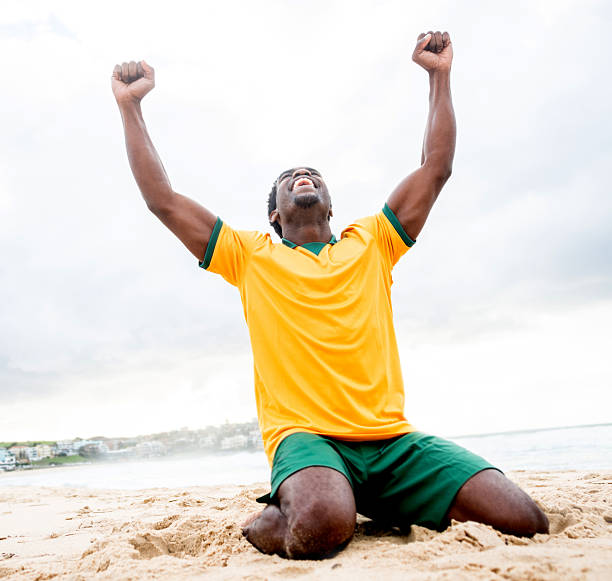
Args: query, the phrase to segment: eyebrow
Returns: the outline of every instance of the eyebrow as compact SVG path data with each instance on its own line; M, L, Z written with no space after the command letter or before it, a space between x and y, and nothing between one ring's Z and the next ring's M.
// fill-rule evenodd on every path
M299 168L295 168L293 169L284 171L277 179L277 183L279 183L288 176L292 175L294 171ZM321 175L319 171L313 168L307 167L302 168L305 169L314 174L320 177Z

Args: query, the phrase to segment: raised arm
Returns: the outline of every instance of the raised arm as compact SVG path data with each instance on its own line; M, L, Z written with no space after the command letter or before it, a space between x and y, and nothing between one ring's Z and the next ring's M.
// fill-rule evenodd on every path
M115 66L112 77L112 88L122 116L126 145L130 166L135 179L148 208L168 227L199 260L203 260L206 248L216 220L215 216L208 210L189 198L174 192L162 163L148 134L143 118L140 104L142 99L154 86L154 70L143 61L133 62Z
M409 236L414 239L418 236L439 193L451 174L456 138L456 127L450 88L450 72L452 60L452 45L448 33L430 32L426 34L420 34L412 57L414 61L428 71L430 87L429 100L429 111L422 151L421 167L405 178L392 193L387 202Z

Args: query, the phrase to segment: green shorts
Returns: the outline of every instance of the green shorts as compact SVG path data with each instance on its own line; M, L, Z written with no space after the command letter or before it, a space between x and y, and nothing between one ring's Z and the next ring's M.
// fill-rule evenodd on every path
M337 470L347 478L354 492L357 512L365 516L391 525L404 526L414 524L440 530L448 526L447 513L458 491L467 480L480 471L495 467L482 458L447 440L418 432L413 432L386 440L366 441L348 441L307 433L295 433L285 438L278 447L274 457L271 479L271 492L257 500L266 503L277 503L276 495L279 487L284 480L301 469L312 466L322 466Z

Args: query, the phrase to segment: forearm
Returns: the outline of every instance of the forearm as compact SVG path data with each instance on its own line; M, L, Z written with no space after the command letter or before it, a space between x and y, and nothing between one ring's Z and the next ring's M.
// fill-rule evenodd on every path
M162 163L148 133L142 114L140 103L133 101L119 105L123 123L127 153L132 172L143 197L150 209L155 212L168 204L174 195L171 185Z
M429 102L429 112L423 145L421 164L430 166L432 170L447 178L451 173L456 141L456 124L450 88L450 72L433 72L429 76L430 85Z

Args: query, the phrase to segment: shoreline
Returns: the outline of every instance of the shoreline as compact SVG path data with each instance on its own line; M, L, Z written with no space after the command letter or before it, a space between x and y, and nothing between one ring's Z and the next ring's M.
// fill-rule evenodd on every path
M205 574L212 579L262 579L271 577L351 580L383 574L385 579L555 579L609 579L609 556L612 549L612 470L592 472L580 471L517 471L507 474L537 501L550 519L551 534L525 539L502 534L483 524L455 523L441 533L414 526L408 534L392 529L381 529L375 522L359 517L354 540L336 556L320 561L291 561L259 553L242 537L239 524L246 515L262 508L254 499L268 490L267 483L130 490L27 486L0 488L0 580L52 578L67 579L97 577L101 579L191 579Z
M64 462L39 464L30 464L17 466L10 470L4 469L0 469L0 479L2 474L18 474L52 468L66 468L79 466L96 465L112 465L126 463L143 463L161 461L185 460L216 457L228 457L239 453L254 454L263 454L263 450L257 449L242 449L238 450L223 450L201 451L193 451L168 454L147 456L101 457L93 458L89 461L75 462Z

